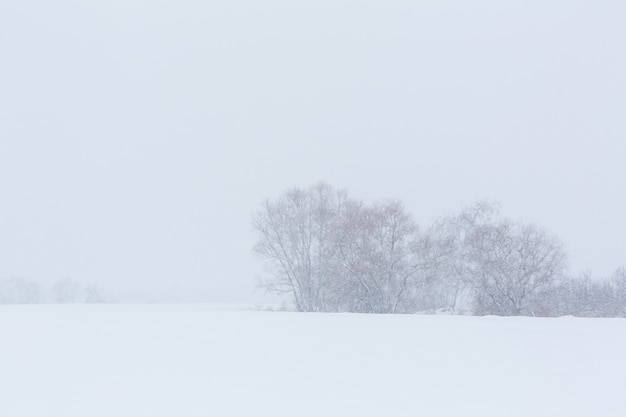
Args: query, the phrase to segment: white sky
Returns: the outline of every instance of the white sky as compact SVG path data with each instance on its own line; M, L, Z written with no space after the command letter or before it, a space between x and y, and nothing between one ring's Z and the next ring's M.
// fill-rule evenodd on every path
M587 268L602 276L626 262L626 4L620 1L349 1L345 0L269 1L240 0L217 2L178 0L43 1L0 0L0 277L22 276L48 284L64 277L130 291L159 294L160 299L246 300L260 296L251 294L259 266L253 259L250 215L262 200L294 185L305 186L322 179L363 198L400 198L423 224L436 215L449 214L478 199L498 200L507 216L543 225L566 243L574 272Z

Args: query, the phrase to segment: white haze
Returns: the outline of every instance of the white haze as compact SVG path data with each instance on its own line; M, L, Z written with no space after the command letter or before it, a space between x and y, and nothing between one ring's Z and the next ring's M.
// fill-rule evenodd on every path
M625 6L622 2L542 1L345 1L155 1L139 0L31 2L8 0L0 1L0 277L23 277L49 285L63 277L110 288L130 299L251 301L261 297L252 290L261 267L250 252L254 242L249 216L264 198L277 196L283 189L323 180L363 198L397 198L403 200L421 224L481 199L500 201L505 215L546 226L567 244L572 272L590 268L596 275L606 275L626 262L626 167L626 43Z

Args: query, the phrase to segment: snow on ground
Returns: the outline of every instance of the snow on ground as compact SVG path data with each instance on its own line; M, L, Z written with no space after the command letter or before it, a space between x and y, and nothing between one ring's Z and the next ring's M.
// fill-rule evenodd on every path
M561 318L555 319L398 315L317 314L222 310L200 305L45 305L41 306L0 306L0 416L13 417L268 416L610 416L626 415L626 320Z

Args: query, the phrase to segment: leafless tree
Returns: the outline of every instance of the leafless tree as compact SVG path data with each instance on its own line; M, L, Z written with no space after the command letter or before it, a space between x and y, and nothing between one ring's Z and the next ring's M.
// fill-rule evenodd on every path
M425 260L423 264L428 265L427 274L421 281L412 299L419 305L418 311L433 312L441 310L457 313L466 313L471 311L473 307L472 303L475 294L469 260L469 252L468 237L473 235L480 228L493 223L498 214L498 208L496 204L487 202L479 202L463 210L460 214L447 217L436 218L424 235L420 237L421 247L418 251Z
M516 223L506 220L501 220L496 223L483 225L475 229L467 238L467 257L470 281L476 293L475 304L475 312L479 314L519 315L533 314L533 309L539 307L540 293L555 283L564 273L566 265L566 257L562 243L536 226Z
M471 307L476 314L518 315L523 314L548 314L551 295L550 291L564 274L566 259L562 244L540 228L500 218L495 204L479 203L454 216L437 220L431 227L422 232L401 202L394 200L370 203L348 198L346 193L321 183L307 189L292 188L274 201L267 200L254 217L254 226L259 238L255 250L268 263L270 275L262 284L268 290L291 295L298 311L341 311L388 313L448 310L458 312L458 300L464 295L471 300Z
M390 313L399 311L412 286L418 266L414 250L417 227L403 205L397 201L389 201L370 204L348 198L344 191L338 191L323 183L307 189L291 189L275 201L266 201L254 217L254 226L260 240L254 249L269 263L270 277L263 282L263 286L272 291L291 294L296 308L300 311L348 311Z
M15 278L0 279L0 304L30 304L39 303L41 300L41 293L39 285L34 282L21 277Z
M626 317L626 269L620 268L609 278L593 277L590 271L586 271L577 276L566 279L557 286L556 290L548 295L552 306L547 315L559 316L564 315L572 315L582 317Z
M85 303L104 303L105 301L101 294L99 287L95 284L90 284L85 286L84 290L85 296Z
M70 303L74 303L79 302L79 293L81 289L79 285L70 278L66 278L56 282L52 287L52 291L55 302L61 304Z
M626 317L626 267L622 267L617 269L613 275L611 281L612 286L614 291L616 303L616 314L621 317Z
M343 291L346 295L347 310L380 313L395 313L400 308L403 298L409 295L409 289L413 284L418 267L414 251L414 244L417 233L417 226L400 201L389 201L366 205L360 202L348 205L338 240L343 268L344 285L347 285L348 291Z
M336 190L327 184L321 183L307 189L295 188L287 191L275 201L267 200L253 218L253 226L259 237L255 250L262 258L268 262L270 278L263 281L262 286L272 291L291 294L296 308L300 311L320 311L327 310L326 301L331 298L329 281L334 277L334 268L337 263L334 234L338 228L347 197L346 192Z

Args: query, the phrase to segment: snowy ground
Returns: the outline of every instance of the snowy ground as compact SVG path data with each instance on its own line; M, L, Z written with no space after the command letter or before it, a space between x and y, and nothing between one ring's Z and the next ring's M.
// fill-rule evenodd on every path
M46 306L0 306L0 416L14 417L265 416L535 416L614 416L626 414L626 319L550 319L479 317L278 313L221 309L198 305L54 305Z

